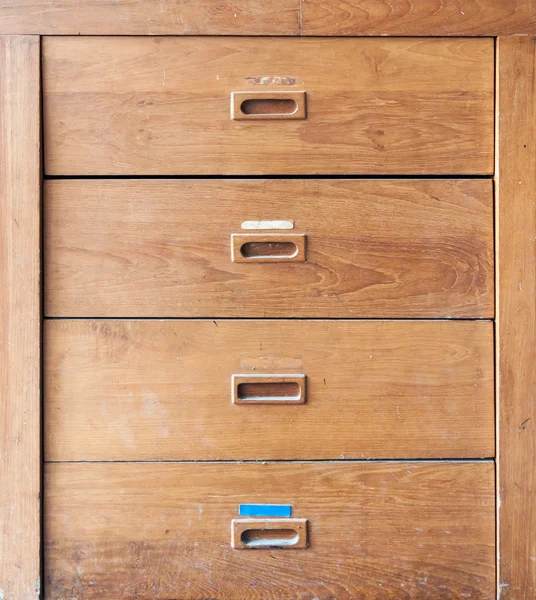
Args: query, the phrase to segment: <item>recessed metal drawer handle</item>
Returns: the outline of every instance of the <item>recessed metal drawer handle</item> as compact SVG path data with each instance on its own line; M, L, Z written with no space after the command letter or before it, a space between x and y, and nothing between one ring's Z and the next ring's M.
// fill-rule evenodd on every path
M307 519L295 518L284 518L280 519L236 519L232 520L231 537L231 546L236 549L271 549L275 548L286 549L292 549L307 548L308 542Z
M294 114L298 110L298 105L294 99L278 98L252 98L242 101L240 109L243 114L247 116L254 115L261 116L275 115L282 116Z
M247 92L231 92L231 117L233 120L256 119L283 119L287 120L306 119L306 93L302 91L251 91Z
M249 529L242 532L241 541L245 546L252 547L260 547L271 546L282 547L293 546L299 541L299 535L294 529L288 528L286 529Z
M288 259L296 257L299 251L295 243L284 241L254 241L252 242L247 242L241 246L240 251L242 256L249 259L254 258L273 258L275 259L284 258Z
M304 404L306 401L306 376L302 374L282 375L254 374L256 375L232 375L232 396L234 404L248 405L269 404L287 405L288 404Z
M231 239L231 253L233 262L305 262L306 258L306 234L277 234L232 234Z

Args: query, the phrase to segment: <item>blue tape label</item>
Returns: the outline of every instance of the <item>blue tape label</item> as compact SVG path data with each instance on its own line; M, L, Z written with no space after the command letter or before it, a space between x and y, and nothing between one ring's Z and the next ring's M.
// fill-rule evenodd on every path
M256 517L292 517L292 506L290 505L255 504L241 504L239 507L239 516Z

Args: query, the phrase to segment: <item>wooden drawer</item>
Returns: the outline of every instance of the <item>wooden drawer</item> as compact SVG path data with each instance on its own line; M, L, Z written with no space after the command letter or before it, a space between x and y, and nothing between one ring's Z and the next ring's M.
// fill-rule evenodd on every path
M45 187L45 299L47 316L130 317L493 317L493 182L482 180L310 180L107 180L47 181ZM241 229L245 221L274 220L290 221L294 229L264 230ZM258 261L254 251L260 234L270 234L261 245L261 253L274 254L273 262ZM284 247L289 239L302 248L295 258ZM240 248L246 248L252 240L250 258L243 259Z
M491 322L267 321L58 321L45 322L45 455L47 460L264 459L433 458L493 457L494 453L493 331ZM233 375L241 376L239 391L233 379ZM299 375L306 375L302 386Z
M45 569L47 600L100 600L107 598L118 600L196 600L327 599L437 600L458 599L491 600L495 598L495 515L493 463L394 463L144 464L50 464L45 466ZM307 519L307 547L236 549L231 546L232 521L237 518L240 503L284 503L292 506L294 518ZM282 520L281 528L288 528L291 522Z
M218 174L486 174L493 173L494 43L492 38L288 39L277 38L143 37L48 37L43 40L44 126L46 173L55 175ZM262 114L277 118L255 118ZM233 120L231 106L237 109Z

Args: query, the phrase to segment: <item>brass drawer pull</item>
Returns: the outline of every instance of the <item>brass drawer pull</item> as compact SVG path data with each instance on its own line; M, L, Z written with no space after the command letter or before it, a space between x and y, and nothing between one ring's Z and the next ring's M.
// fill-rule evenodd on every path
M234 404L251 404L255 405L260 404L304 404L306 401L306 378L305 374L279 375L258 374L254 375L232 375L232 396Z
M256 119L270 119L287 120L306 119L306 93L303 91L279 91L265 92L252 91L250 92L231 92L231 117L233 120Z
M231 531L231 546L236 549L271 549L275 548L288 549L299 549L307 548L308 544L307 519L300 518L260 519L233 519Z
M231 239L231 247L232 261L236 263L253 262L305 262L306 258L306 234L277 234L232 234Z

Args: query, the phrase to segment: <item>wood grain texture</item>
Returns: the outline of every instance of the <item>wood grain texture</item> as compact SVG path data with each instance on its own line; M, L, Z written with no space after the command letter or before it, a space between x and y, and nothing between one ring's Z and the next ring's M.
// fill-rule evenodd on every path
M500 565L500 588L502 600L533 600L536 596L536 347L536 201L536 39L530 38L500 38L498 44L498 168L497 189L498 269L500 280L498 295L498 314L499 436L500 509L499 513Z
M219 321L61 321L47 321L45 331L45 455L47 460L266 459L409 458L457 458L490 457L494 455L493 328L491 322ZM303 373L307 376L307 403L295 406L241 406L232 403L232 375L236 374Z
M13 34L29 33L47 35L193 35L297 35L299 31L299 0L98 0L13 0L0 3L0 33Z
M323 39L172 37L55 37L43 39L43 63L46 172L53 175L321 174L491 174L493 170L494 78L494 43L491 38L475 39ZM307 95L307 120L231 120L230 115L231 92L259 90L267 91L304 90Z
M40 262L40 58L39 39L35 37L0 37L0 598L7 600L39 599L40 553Z
M493 463L404 463L367 463L169 464L50 464L46 466L45 564L48 600L100 600L105 597L117 600L202 600L327 599L438 600L457 599L494 600L495 551L494 470ZM299 550L276 549L251 551L230 549L231 523L241 502L273 502L293 504L293 516L308 519L310 548Z
M442 36L461 35L486 36L532 34L536 33L536 2L531 0L335 0L302 0L302 35L372 36L400 35L405 36Z
M45 256L46 314L50 316L187 317L493 317L493 242L492 185L491 181L249 180L216 181L186 180L62 181L45 182ZM240 232L243 220L294 219L294 232L307 234L307 263L253 264L231 262L231 234Z

